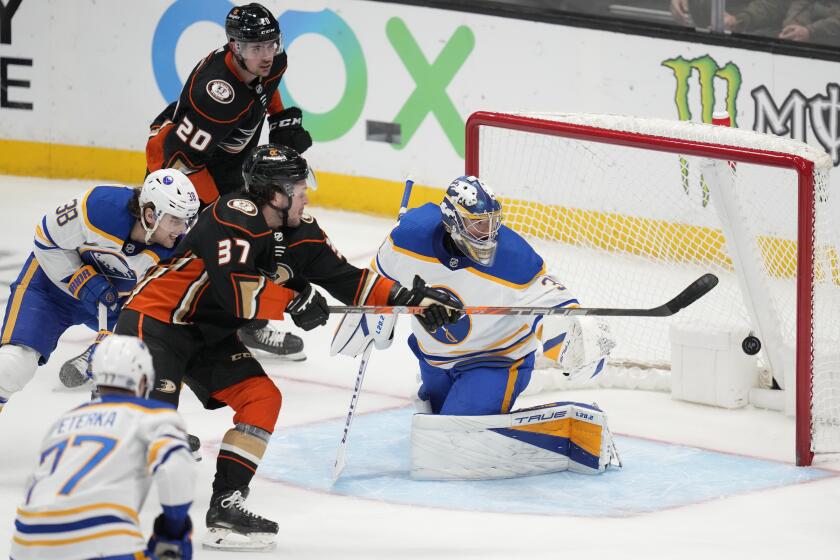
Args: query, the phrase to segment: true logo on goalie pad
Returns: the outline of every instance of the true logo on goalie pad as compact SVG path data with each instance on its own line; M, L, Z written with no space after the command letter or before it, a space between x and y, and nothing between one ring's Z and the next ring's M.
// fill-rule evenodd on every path
M597 407L581 403L565 402L540 406L503 415L479 416L461 416L418 414L414 416L412 424L412 479L491 479L569 470L585 474L598 474L611 465L620 466L606 421L606 416ZM480 450L480 452L464 454L463 449Z

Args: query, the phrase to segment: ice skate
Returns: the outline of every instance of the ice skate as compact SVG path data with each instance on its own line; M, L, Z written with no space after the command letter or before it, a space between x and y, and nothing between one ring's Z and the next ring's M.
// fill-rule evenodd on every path
M300 337L288 332L280 331L269 323L262 328L253 328L249 324L238 330L241 341L249 348L259 350L288 361L302 361L306 359L303 341Z
M246 509L244 503L249 491L247 487L240 490L232 490L213 496L206 517L208 532L202 546L207 549L231 551L265 551L272 550L276 545L275 539L279 529L278 524L253 513Z

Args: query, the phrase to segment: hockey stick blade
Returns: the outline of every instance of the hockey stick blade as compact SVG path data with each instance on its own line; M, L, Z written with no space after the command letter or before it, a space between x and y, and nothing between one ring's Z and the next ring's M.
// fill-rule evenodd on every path
M718 282L718 277L708 272L696 280L675 297L663 305L648 309L606 308L505 307L475 306L460 309L464 313L470 315L545 315L578 316L584 315L597 316L626 316L649 317L664 317L671 316L694 302L714 288ZM329 313L349 313L356 314L360 313L379 314L422 314L426 308L419 306L329 306Z

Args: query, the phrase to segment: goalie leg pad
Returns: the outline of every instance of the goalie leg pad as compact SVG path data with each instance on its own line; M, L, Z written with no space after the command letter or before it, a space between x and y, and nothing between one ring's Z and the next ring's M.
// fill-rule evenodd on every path
M605 471L610 465L619 466L614 444L606 422L606 415L597 406L578 403L555 403L502 415L482 416L458 416L417 414L413 417L411 440L411 476L416 479L435 480L466 480L506 478L568 470L586 474L597 474Z

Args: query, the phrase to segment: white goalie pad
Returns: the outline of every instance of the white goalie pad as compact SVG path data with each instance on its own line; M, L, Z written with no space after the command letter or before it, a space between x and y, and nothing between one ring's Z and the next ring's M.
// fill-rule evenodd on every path
M598 318L585 316L577 317L546 316L538 332L542 345L542 353L537 357L536 368L558 368L571 380L586 380L596 377L602 371L611 351L616 344L607 324Z
M577 473L590 474L602 473L610 466L621 466L605 414L596 406L579 403L563 402L520 410L506 415L478 416L460 416L417 414L413 416L411 442L411 478L426 480L466 480L507 478L569 470Z
M330 350L330 357L339 354L355 357L361 354L371 339L378 350L383 350L389 347L393 340L393 336L397 315L389 314L370 315L366 314L345 314L334 334Z

